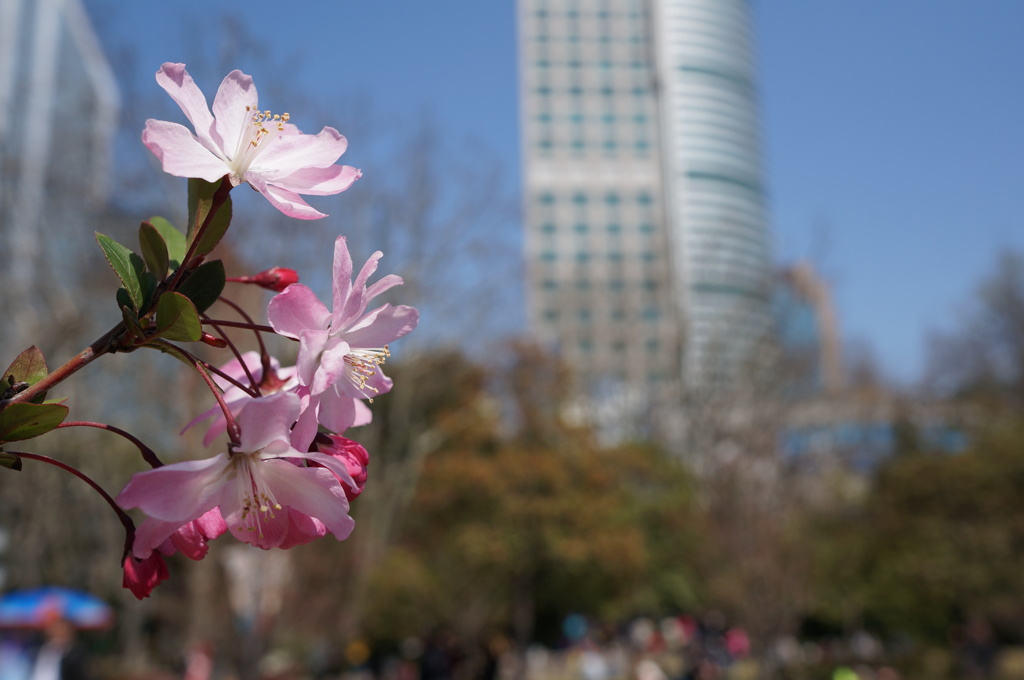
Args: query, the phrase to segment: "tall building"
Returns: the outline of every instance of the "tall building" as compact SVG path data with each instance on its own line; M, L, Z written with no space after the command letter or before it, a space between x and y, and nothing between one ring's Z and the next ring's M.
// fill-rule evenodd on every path
M69 234L89 234L95 227L95 216L107 198L111 167L111 151L120 105L119 93L110 67L80 0L0 0L0 169L0 239L6 263L0 272L0 311L19 322L0 329L0 348L12 356L31 340L39 325L81 305L60 288L74 278L72 273L82 260L79 246L70 244Z
M755 341L768 328L771 257L765 217L749 8L746 0L519 0L521 103L529 322L537 339L556 348L592 391L607 386L619 394L662 392L658 386L692 388L731 379Z

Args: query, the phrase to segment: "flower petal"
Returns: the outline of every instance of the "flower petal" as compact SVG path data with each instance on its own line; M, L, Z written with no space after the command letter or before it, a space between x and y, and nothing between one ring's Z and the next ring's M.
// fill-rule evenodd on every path
M257 112L258 96L252 78L238 70L234 70L224 78L218 90L213 103L213 113L216 119L215 125L222 142L221 146L227 157L235 160L243 145L249 143L249 133L248 126L252 126L252 117Z
M305 220L319 219L327 216L308 205L298 194L268 183L250 168L245 177L246 181L264 196L274 207L287 216Z
M279 180L307 168L325 168L334 164L347 148L347 139L332 127L325 127L316 135L298 133L297 129L290 125L284 133L277 136L259 155L253 162L250 170L258 173L269 183L278 184Z
M317 421L331 431L337 433L342 433L354 425L356 416L355 404L356 399L336 387L323 393L320 397L317 413ZM355 390L346 382L345 387Z
M328 330L331 314L313 291L306 284L297 283L289 286L283 291L272 298L268 306L268 319L270 324L278 334L298 340L301 333L307 330Z
M312 443L318 431L318 413L320 400L319 396L314 397L310 396L305 388L299 388L305 394L301 394L302 402L302 410L291 434L291 441L292 447L299 451L307 451Z
M415 308L403 305L395 307L386 304L368 314L360 320L355 328L346 332L341 336L354 348L379 348L407 334L416 328L419 318L419 313Z
M352 428L366 425L372 422L372 412L368 406L361 400L353 400L355 414L353 418Z
M330 339L328 330L309 330L299 333L300 347L297 359L297 371L299 384L309 386L313 383L320 363L321 357L328 345Z
M156 74L156 80L159 86L166 91L178 105L192 124L201 142L212 151L224 146L217 136L214 118L210 111L205 97L186 70L185 65L180 63L164 63Z
M265 448L274 441L290 441L290 429L299 414L300 405L298 396L289 392L280 392L249 401L238 415L237 420L241 433L240 450L246 452L255 452Z
M322 537L327 533L327 529L323 523L316 519L295 510L288 508L288 515L289 525L287 534L278 548L285 549L305 544Z
M135 536L131 552L139 559L146 559L165 541L183 526L180 522L159 520L149 517L136 527Z
M347 245L346 237L340 236L335 239L332 272L332 292L333 312L330 317L331 328L335 333L341 328L338 323L341 317L340 312L346 305L353 292L352 280L353 263Z
M122 507L128 509L138 507L151 517L168 522L177 522L179 526L204 514L219 504L219 499L226 479L229 462L225 454L220 454L210 459L181 462L134 474L115 501Z
M160 160L163 171L175 176L205 179L209 182L214 182L230 172L226 163L207 148L185 127L176 123L149 119L146 123L142 136L143 144Z
M341 482L355 488L357 485L350 472L344 462L337 457L326 454L315 452L311 452L304 455L303 457L318 464L331 471L339 478Z
M346 190L362 175L362 171L351 166L332 165L325 168L310 167L301 169L286 176L272 179L264 174L264 178L278 186L300 194L311 195L333 195Z
M350 351L349 345L344 342L332 341L333 346L319 354L319 364L315 371L312 382L309 386L311 394L318 395L330 387L346 379L346 374L349 369L345 360Z
M402 277L392 274L383 277L370 286L366 288L365 299L367 303L375 297L380 294L391 288L404 283Z
M269 461L265 464L274 468L266 472L268 480L272 479L274 494L279 502L305 515L319 519L338 540L346 539L354 527L354 522L348 515L349 505L343 489L331 471L323 468L302 468L283 461Z

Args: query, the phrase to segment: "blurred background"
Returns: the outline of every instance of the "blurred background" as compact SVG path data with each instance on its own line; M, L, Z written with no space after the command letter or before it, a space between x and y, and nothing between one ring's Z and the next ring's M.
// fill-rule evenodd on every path
M263 107L284 112L306 133L331 125L350 139L342 160L365 174L348 192L310 202L331 217L313 223L287 220L246 189L234 191L235 224L218 253L237 274L291 266L324 298L330 294L328 242L344 233L357 262L382 249L381 271L406 279L390 299L421 308L421 327L395 345L386 368L397 389L373 402L374 424L347 433L370 451L369 482L352 509L358 526L350 539L267 553L221 538L204 561L171 560L172 578L141 603L120 588L121 527L98 497L74 477L35 464L0 476L0 587L7 591L53 584L88 591L110 604L113 623L78 632L98 677L537 679L1024 677L1024 205L1023 5L1017 2L721 0L336 1L292 6L255 0L236 7L191 0L170 4L82 0L0 0L0 310L0 351L10 359L35 342L56 367L116 322L115 283L91 232L132 243L138 222L155 214L185 222L185 182L163 174L138 138L147 118L187 122L152 77L164 61L183 62L211 102L222 76L237 68L254 77ZM212 404L199 381L164 356L109 356L61 387L76 420L97 420L130 430L171 461L212 455L183 424ZM72 462L115 494L142 462L117 437L78 430L51 434L27 448ZM48 623L9 623L0 655L2 677L26 677L19 649ZM269 296L246 290L231 295L260 318ZM277 351L287 365L295 348L282 342Z

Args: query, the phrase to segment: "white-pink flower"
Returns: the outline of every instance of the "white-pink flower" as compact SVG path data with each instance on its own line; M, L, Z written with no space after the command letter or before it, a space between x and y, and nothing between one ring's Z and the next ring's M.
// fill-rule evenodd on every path
M125 509L140 508L163 530L147 532L145 538L137 534L133 552L143 558L160 545L178 528L218 507L229 531L238 539L264 549L296 544L296 523L323 527L341 541L349 535L354 525L348 514L349 504L339 479L354 486L346 466L333 456L296 450L291 444L289 431L299 414L299 397L292 393L281 392L248 402L237 417L242 436L235 450L206 460L182 462L135 474L116 499ZM316 463L314 467L304 466L304 460Z
M333 271L333 311L329 311L312 290L303 284L293 284L271 299L268 309L269 322L276 332L300 342L297 363L299 387L298 392L303 402L303 411L294 429L293 441L298 448L307 448L316 435L318 423L338 434L360 422L362 399L370 399L389 390L392 384L379 367L389 355L389 343L413 330L418 322L418 311L410 306L386 304L366 313L367 304L376 296L403 282L399 276L387 275L367 287L367 280L375 271L382 252L375 252L362 268L354 282L352 261L344 237L338 237L335 244Z
M257 92L251 77L238 70L233 71L224 78L214 99L212 113L203 94L186 70L184 64L165 63L156 74L157 83L174 99L193 125L195 134L180 124L148 119L141 140L160 160L164 171L176 176L202 179L212 183L227 175L234 187L246 181L284 214L301 219L314 219L326 216L307 204L299 195L331 195L346 190L362 173L357 169L334 164L347 148L347 140L334 128L326 127L317 135L305 135L289 122L290 113L276 114L258 107Z

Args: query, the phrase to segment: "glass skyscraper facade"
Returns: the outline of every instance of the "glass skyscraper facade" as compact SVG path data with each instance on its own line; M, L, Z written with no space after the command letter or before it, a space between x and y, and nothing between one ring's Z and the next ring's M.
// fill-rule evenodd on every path
M541 342L556 346L576 374L593 381L606 380L644 390L673 383L692 386L727 378L768 324L771 257L765 218L749 8L745 0L519 0L524 205L530 327Z

